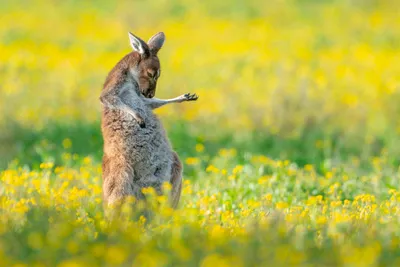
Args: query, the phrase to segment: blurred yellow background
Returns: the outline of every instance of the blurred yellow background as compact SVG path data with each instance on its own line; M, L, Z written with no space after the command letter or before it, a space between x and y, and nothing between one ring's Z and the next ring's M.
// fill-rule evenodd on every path
M174 128L176 121L187 121L190 128L190 135L207 139L217 135L232 135L247 139L249 134L258 133L262 139L273 135L285 140L300 140L306 136L311 136L313 146L316 141L334 143L330 148L356 146L356 153L365 153L364 144L376 144L378 150L385 146L391 149L395 143L399 128L399 114L400 40L399 3L395 1L237 1L176 1L100 1L83 3L74 1L10 1L1 3L0 40L0 94L1 124L7 129L9 125L41 131L52 124L98 123L100 116L99 94L108 71L131 49L128 42L127 32L131 31L146 40L159 31L165 31L166 42L160 53L162 72L157 93L158 98L170 98L190 91L201 96L197 103L171 106L158 110L168 128Z

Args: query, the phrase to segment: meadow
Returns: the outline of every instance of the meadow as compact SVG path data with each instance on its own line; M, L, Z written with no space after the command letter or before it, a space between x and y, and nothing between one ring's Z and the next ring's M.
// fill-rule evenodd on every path
M400 4L394 0L355 0L193 1L100 1L94 2L37 0L0 2L0 262L0 266L347 266L400 266L400 144L399 140L400 128ZM198 93L199 101L163 107L156 112L164 123L172 144L184 163L184 183L179 210L168 208L169 184L165 185L166 196L157 196L151 188L144 189L152 212L130 198L113 221L103 211L101 183L102 138L100 131L100 92L107 73L130 49L127 34L129 30L146 40L158 31L165 31L167 41L159 53L162 71L155 97L170 98L187 92Z

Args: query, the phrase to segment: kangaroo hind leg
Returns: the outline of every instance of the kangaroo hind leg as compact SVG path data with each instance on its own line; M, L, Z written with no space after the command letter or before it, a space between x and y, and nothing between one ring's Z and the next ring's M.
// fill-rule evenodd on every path
M117 159L107 158L103 158L103 193L104 203L107 207L112 204L122 203L125 197L129 196L133 196L136 198L141 198L140 190L133 182L133 174L132 170L121 161Z
M176 152L173 152L173 162L171 172L171 181L170 181L172 185L171 196L171 205L173 209L177 208L180 199L182 188L182 175L183 167L181 162Z

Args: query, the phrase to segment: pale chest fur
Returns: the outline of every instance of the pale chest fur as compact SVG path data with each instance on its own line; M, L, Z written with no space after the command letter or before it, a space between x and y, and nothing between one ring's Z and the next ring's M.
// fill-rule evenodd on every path
M145 186L150 186L170 180L171 172L171 167L173 160L172 149L161 123L149 107L148 108L134 90L135 88L126 90L122 98L125 103L138 111L145 121L145 128L141 128L132 116L120 110L110 109L106 107L103 108L102 125L102 130L104 138L104 155L110 158L116 158L128 165L130 170L132 171L131 176L133 180Z

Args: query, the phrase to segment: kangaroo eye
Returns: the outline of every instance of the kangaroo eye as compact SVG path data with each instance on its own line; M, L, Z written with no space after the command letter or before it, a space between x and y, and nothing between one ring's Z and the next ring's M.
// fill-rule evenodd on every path
M148 77L153 78L154 74L153 72L147 71L147 73Z

